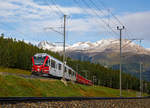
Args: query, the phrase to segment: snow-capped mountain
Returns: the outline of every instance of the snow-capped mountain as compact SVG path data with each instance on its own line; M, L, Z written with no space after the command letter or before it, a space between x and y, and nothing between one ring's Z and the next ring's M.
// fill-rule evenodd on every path
M78 52L80 51L88 53L101 52L119 52L120 45L119 47L120 41L117 39L104 39L106 40L101 40L93 43L89 41L87 42L79 42L72 45L67 45L66 47L66 51L69 52L78 51ZM141 54L150 54L150 50L148 49L146 49L129 40L123 40L122 43L122 51L125 52L131 52ZM43 41L38 44L39 49L40 48L47 49L55 52L59 52L63 51L63 47L62 45L58 45L54 43L50 43L46 41Z
M106 39L104 40L100 40L96 42L79 42L72 45L67 45L66 48L66 55L73 59L75 59L83 61L89 61L95 63L99 63L104 66L119 70L120 56L120 41L117 39ZM129 40L124 40L126 39L122 40L122 61L123 71L129 73L134 73L134 75L139 75L139 64L141 61L144 65L143 70L143 72L150 72L150 48L146 48L142 47L135 43ZM63 46L52 43L46 42L48 41L42 41L44 42L40 42L38 46L40 48L47 49L56 52L62 52L63 50Z
M149 51L150 51L150 48L145 48Z
M63 50L63 46L62 45L54 44L56 43L52 43L45 41L43 41L39 43L38 46L38 47L43 49L47 49L51 51L57 52L61 52ZM68 47L67 45L66 47Z

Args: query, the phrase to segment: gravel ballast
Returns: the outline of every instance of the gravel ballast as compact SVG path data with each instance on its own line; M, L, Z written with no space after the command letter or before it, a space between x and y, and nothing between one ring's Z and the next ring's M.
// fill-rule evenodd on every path
M115 100L94 100L86 101L88 100L80 101L54 101L50 102L46 101L42 102L1 102L0 104L0 108L150 108L150 99L124 99L120 100L119 99Z

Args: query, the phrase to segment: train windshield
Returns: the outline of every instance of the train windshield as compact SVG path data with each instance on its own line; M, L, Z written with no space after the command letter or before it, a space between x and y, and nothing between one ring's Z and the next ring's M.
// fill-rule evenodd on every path
M44 61L46 57L42 57L40 56L41 57L36 56L38 57L34 56L34 61L35 65L43 65Z

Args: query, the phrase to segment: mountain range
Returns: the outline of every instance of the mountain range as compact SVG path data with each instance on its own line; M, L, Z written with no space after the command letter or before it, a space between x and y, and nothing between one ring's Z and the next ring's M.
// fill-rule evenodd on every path
M106 51L108 52L109 50L114 52L118 52L120 51L119 49L120 45L119 47L120 41L117 39L104 39L106 40L101 40L93 43L89 41L85 42L79 42L72 45L66 45L66 50L67 52L74 51L80 51L88 53L99 52L106 52ZM136 44L130 40L125 39L123 40L122 41L122 46L123 50L121 51L126 52L133 52L137 54L150 54L150 49L148 48L146 49ZM63 46L62 45L54 44L56 43L52 43L45 41L43 41L38 44L39 49L40 48L46 49L56 52L61 52L63 50Z
M72 58L72 59L76 59L84 61L89 61L94 63L98 63L106 67L108 67L114 69L119 69L120 57L120 41L117 39L103 39L105 40L100 40L96 42L93 42L93 43L89 41L87 42L79 42L72 45L66 45L66 55ZM147 49L141 46L140 46L132 41L131 40L123 39L122 42L122 57L123 71L129 73L134 74L139 72L139 65L141 61L143 64L143 68L142 68L144 72L149 73L150 69L150 49ZM62 53L63 49L63 47L62 45L58 45L54 43L52 43L45 41L43 41L38 44L38 46L39 48L46 49L56 52L58 52Z

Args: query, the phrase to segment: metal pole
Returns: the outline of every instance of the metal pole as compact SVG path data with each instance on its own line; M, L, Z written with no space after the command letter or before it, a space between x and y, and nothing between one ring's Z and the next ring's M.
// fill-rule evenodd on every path
M79 69L79 65L77 63L76 68L77 73Z
M95 83L95 78L96 76L94 74L93 79L93 87Z
M124 25L122 28L119 28L119 26L117 26L117 30L121 31L120 32L120 98L122 95L122 85L121 87L122 83L121 80L122 82L121 72L122 74L122 30L124 29Z
M66 27L66 15L64 15L64 31L63 35L64 33L64 38L63 51L63 80L65 80L65 74L64 76L65 72L65 42L66 30L65 25Z
M98 84L100 87L100 80L98 80Z
M87 71L85 71L85 78L88 79L87 76Z
M122 89L121 84L122 82L121 83L122 79L121 75L122 71L122 42L121 29L120 30L120 98L122 95Z
M142 62L140 60L140 97L142 97ZM139 48L141 45L141 39L140 41L140 45Z
M141 75L142 67L142 63L140 61L140 98L142 95L142 79Z

